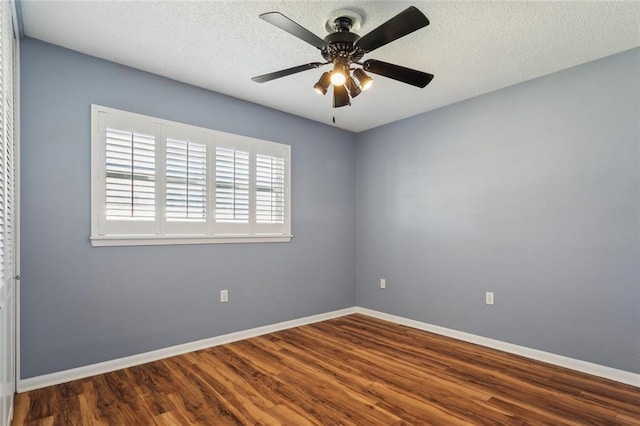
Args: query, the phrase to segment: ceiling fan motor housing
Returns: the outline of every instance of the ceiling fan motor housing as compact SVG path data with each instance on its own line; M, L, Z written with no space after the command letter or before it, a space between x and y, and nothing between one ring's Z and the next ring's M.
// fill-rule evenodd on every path
M355 45L356 41L361 37L356 34L349 31L351 27L352 23L351 19L347 17L339 17L334 20L335 32L328 35L323 39L327 42L327 45L321 49L321 53L324 59L329 62L335 63L336 61L349 64L359 61L364 55L365 51Z

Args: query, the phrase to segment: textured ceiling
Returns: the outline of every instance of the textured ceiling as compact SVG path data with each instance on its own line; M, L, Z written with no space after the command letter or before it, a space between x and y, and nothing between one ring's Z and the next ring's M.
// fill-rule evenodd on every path
M359 132L602 57L640 46L640 2L522 2L346 1L127 1L37 1L23 0L24 34L58 45L328 124L335 115L337 127ZM365 18L359 34L363 35L411 5L418 7L431 20L429 26L376 50L364 56L432 73L436 77L426 88L420 89L374 75L374 87L353 100L351 107L332 109L330 92L323 98L311 89L323 70L312 70L262 84L252 82L250 77L322 59L317 49L258 18L259 13L279 11L321 37L326 36L325 21L332 11L349 8Z

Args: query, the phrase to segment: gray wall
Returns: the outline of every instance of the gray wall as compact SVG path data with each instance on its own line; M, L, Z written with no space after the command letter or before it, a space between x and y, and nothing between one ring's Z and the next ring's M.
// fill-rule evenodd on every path
M344 131L30 39L21 42L22 193L21 372L22 379L236 331L348 307L355 305L355 174L355 135ZM90 247L90 107L91 103L292 145L292 243L234 244L138 247ZM219 304L219 290L229 288L230 303Z
M634 372L640 372L640 149L640 49L627 52L357 135L40 42L28 38L22 42L22 177L21 378L26 378L345 307L357 305ZM293 239L292 243L98 248L90 247L90 110L93 103L292 145L293 197ZM217 295L222 288L230 289L230 303L220 305ZM496 306L484 306L484 291L495 291ZM381 277L387 278L387 290L378 289Z
M635 49L357 135L357 269L357 305L422 321L633 372L640 373L640 151L640 49ZM484 305L484 291L495 291L495 306ZM387 278L387 290L379 289L379 278Z

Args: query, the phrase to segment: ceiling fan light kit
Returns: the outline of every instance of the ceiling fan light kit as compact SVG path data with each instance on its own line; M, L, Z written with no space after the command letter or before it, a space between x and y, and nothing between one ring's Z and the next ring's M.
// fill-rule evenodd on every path
M348 91L351 98L355 98L357 96L361 93L363 89L359 83L351 76L349 76L347 80L346 85Z
M351 31L359 29L362 21L361 16L352 11L342 10L334 12L327 22L327 30L331 21L334 31L322 39L279 12L270 12L259 15L260 18L317 48L326 62L314 62L266 74L251 78L256 82L261 83L333 63L333 71L324 72L314 86L315 92L326 96L329 86L333 85L333 108L351 105L351 100L372 86L373 80L366 71L421 88L425 87L433 78L432 74L372 59L361 62L362 57L374 50L430 24L425 15L416 8L411 6L362 37Z
M331 82L331 74L328 72L324 72L321 76L319 80L314 86L314 88L318 94L325 95Z
M354 75L362 89L362 90L366 90L370 88L371 87L373 83L373 79L369 76L368 76L364 70L359 68L354 71Z

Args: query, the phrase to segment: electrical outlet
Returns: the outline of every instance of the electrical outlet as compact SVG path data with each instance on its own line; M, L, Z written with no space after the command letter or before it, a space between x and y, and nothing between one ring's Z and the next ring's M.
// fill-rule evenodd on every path
M485 303L488 305L494 305L494 293L492 292L486 292L485 299Z
M380 288L385 289L386 287L386 279L382 278L380 280Z
M220 301L221 303L228 302L228 290L225 289L220 291Z

